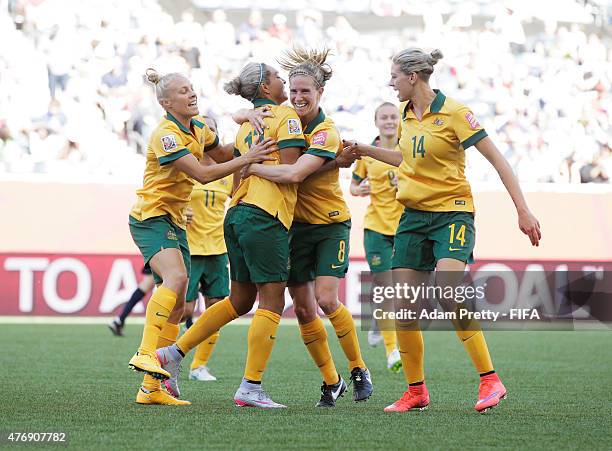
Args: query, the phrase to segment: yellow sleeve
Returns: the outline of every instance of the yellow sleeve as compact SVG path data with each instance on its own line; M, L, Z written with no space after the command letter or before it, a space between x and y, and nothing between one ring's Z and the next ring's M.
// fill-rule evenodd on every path
M158 160L161 166L172 162L190 153L185 144L181 134L171 129L164 128L155 132L150 141L150 146Z
M352 178L355 180L360 183L362 181L367 177L367 168L365 162L362 157L362 159L356 161L356 165L354 171L353 169Z
M285 107L278 111L277 131L276 138L278 148L282 149L290 147L297 147L306 148L306 142L303 133L300 120L296 112L291 108Z
M398 143L401 137L403 118L404 120L405 111L408 104L408 102L403 102L398 106L399 116L400 120L399 120L397 132L398 139Z
M488 135L476 118L473 112L468 107L461 105L452 113L452 126L457 137L461 143L462 147L466 149L475 144Z
M219 145L219 139L217 135L210 129L205 122L202 132L204 136L204 141L203 139L204 147L204 152L207 152L215 148Z
M234 148L233 153L235 159L239 157L249 149L245 149L245 144L244 140L245 136L244 129L245 131L245 124L242 124L237 133L234 144Z
M337 153L340 148L340 137L335 127L322 127L315 131L314 130L310 140L310 145L308 149L305 153L308 154L313 155L332 160L336 158Z

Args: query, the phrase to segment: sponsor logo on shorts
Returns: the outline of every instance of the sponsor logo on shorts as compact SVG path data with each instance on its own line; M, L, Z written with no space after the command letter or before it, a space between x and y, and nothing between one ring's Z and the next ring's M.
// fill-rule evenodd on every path
M380 255L374 255L371 260L371 265L374 266L378 266L382 263Z
M453 252L454 251L459 251L463 249L461 248L457 248L449 247L449 251Z
M172 240L178 240L176 233L172 230L168 230L167 235L167 239Z
M331 267L333 269L337 269L342 267L344 265L342 264L338 265L332 264Z
M465 117L469 124L471 129L477 129L481 127L478 121L472 112L467 112L469 113L466 113Z
M161 141L163 148L164 152L170 153L170 152L178 147L176 139L176 136L173 134L169 134L171 135L166 135L161 137Z
M311 142L311 146L318 145L324 145L326 141L327 137L327 132L323 131L319 131L312 137Z
M289 119L287 124L288 128L288 132L289 134L298 135L302 133L300 121L296 119Z

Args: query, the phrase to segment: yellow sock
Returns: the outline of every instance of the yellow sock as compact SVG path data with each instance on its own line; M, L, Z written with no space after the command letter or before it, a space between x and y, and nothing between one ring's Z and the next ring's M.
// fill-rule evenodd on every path
M311 356L321 372L324 382L328 385L333 385L339 381L339 377L332 357L327 338L328 336L323 322L319 316L314 320L305 324L300 324L300 329L302 338Z
M164 326L161 331L158 339L157 348L169 346L175 342L180 330L179 325L170 323L167 322ZM148 375L145 375L141 386L150 391L153 391L161 389L161 384L159 380L152 377Z
M490 372L494 369L484 335L482 331L469 331L457 330L456 333L462 342L467 352L471 358L476 369L479 374Z
M254 315L248 334L248 347L244 378L250 381L261 381L262 377L273 348L276 337L276 333L281 317L280 315L271 311L262 309L257 309Z
M383 338L386 354L387 358L397 347L397 339L395 330L380 330Z
M422 334L420 330L413 328L410 330L404 330L399 326L396 334L404 375L408 384L420 382L424 380L424 344Z
M201 366L206 366L207 363L213 351L220 334L219 331L217 331L207 339L198 345L191 365L191 369L195 369Z
M354 321L350 313L341 302L339 308L330 315L328 317L335 330L341 346L349 362L349 371L356 367L365 368L365 364L362 358Z
M180 350L186 355L192 349L219 330L220 328L238 317L237 313L231 304L229 297L216 303L206 310L190 328L180 337L176 343Z
M149 301L146 310L146 317L142 340L139 348L139 352L153 354L157 348L158 339L161 331L167 321L170 314L176 303L177 293L167 288L162 285L154 292Z

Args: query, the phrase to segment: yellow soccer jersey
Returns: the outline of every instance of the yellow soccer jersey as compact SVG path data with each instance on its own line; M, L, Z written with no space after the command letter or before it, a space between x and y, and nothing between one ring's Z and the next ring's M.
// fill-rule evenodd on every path
M160 122L150 137L147 149L143 187L137 191L138 198L129 215L140 221L150 218L163 215L169 215L174 223L185 230L186 226L184 214L189 201L194 181L186 173L167 165L191 152L200 161L203 157L203 152L213 149L218 145L219 139L204 122L202 116L197 116L191 119L191 130L186 129L169 112Z
M235 155L242 155L248 151L253 141L270 137L276 140L279 150L268 154L276 159L266 161L262 164L280 165L280 153L284 149L290 147L306 148L306 142L303 135L300 121L295 110L287 106L277 105L269 99L256 99L252 102L256 108L266 105L270 105L273 116L263 119L267 126L263 136L257 134L249 123L243 123L238 132L235 143ZM239 201L255 205L275 217L288 229L293 221L294 210L297 198L297 184L280 184L252 175L241 181L232 198L230 206L237 205Z
M424 113L422 120L418 121L408 102L400 104L400 112L402 116L399 146L403 156L403 161L399 168L397 200L407 207L427 211L474 211L473 199L470 186L464 174L465 162L465 149L477 143L487 135L469 108L445 96L441 91L435 90L436 96L430 106Z
M203 185L197 182L193 188L190 205L193 211L193 219L187 227L187 234L189 247L191 255L219 255L227 252L224 238L223 225L226 202L231 194L232 184L232 175Z
M357 182L361 182L367 177L369 182L370 190L370 203L366 211L364 222L364 229L371 230L386 235L395 235L404 206L396 200L397 188L397 167L374 159L369 157L365 157L356 161L356 166L353 172L353 177ZM376 145L377 139L371 144Z
M346 204L339 182L339 168L332 170L314 174L306 178L298 187L298 200L295 208L294 221L313 224L324 224L342 222L350 219L350 213ZM304 153L334 160L338 152L342 151L342 146L339 134L332 120L320 110L318 115L307 125L304 134L309 148Z

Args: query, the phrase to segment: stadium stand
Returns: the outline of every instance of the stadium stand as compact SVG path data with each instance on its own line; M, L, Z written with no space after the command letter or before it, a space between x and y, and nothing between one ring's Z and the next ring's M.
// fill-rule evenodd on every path
M222 92L221 85L248 59L271 63L293 41L309 45L328 44L334 51L332 63L337 72L327 88L324 108L334 118L344 136L370 141L375 131L372 127L373 108L383 100L394 100L393 92L387 86L390 57L395 50L412 45L443 49L445 56L432 84L473 107L478 117L524 182L587 183L610 183L612 168L612 47L605 23L605 2L555 2L555 15L540 13L545 4L526 13L511 1L495 4L440 2L441 7L428 10L414 2L363 1L355 2L331 1L319 6L325 11L295 9L305 2L295 2L279 8L278 2L259 2L264 11L210 9L218 3L230 8L245 2L193 2L209 7L204 12L189 2L180 2L191 8L169 14L172 7L156 0L69 2L55 0L19 1L0 1L0 174L53 174L57 177L100 176L130 181L141 176L146 139L161 111L141 78L147 66L188 73L200 93L201 111L220 118L220 126L229 141L236 128L227 114L246 104ZM469 154L469 177L472 182L495 180L493 169L478 155ZM376 16L399 17L410 25L404 28L376 27ZM333 8L347 15L328 12Z

